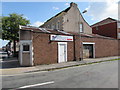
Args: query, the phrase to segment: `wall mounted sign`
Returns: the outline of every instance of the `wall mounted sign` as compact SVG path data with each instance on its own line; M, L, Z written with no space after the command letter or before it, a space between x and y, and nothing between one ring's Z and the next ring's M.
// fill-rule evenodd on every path
M50 38L50 40L55 41L73 41L73 36L69 36L61 35L51 35Z

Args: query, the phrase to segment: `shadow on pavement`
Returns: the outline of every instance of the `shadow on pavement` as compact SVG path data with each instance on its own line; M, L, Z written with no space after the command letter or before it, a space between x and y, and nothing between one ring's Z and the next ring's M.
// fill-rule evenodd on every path
M6 57L2 57L2 62L0 64L1 68L0 66L1 69L12 68L20 67L18 59L14 57L8 57L10 58Z
M0 69L13 68L20 67L18 59L15 57L11 57L13 56L8 57L7 52L0 50Z

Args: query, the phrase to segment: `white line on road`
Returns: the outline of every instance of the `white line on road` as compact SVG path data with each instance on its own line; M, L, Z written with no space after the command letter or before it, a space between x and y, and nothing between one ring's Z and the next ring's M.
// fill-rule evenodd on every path
M50 84L54 83L54 81L50 81L50 82L41 83L32 85L23 86L18 88L19 89L28 88L38 86L47 85L45 84Z

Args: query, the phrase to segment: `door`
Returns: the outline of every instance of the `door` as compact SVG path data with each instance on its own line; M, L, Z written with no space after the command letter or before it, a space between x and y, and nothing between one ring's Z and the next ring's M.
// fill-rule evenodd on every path
M32 58L32 46L31 41L27 41L23 40L25 41L20 41L20 65L23 66L32 66L33 65Z
M30 49L30 45L28 44L29 45L24 45L23 43L22 48L23 46L22 55L22 62L24 66L29 66L30 64L30 54L31 56L30 52L31 54Z
M93 45L91 44L84 44L83 47L83 58L93 58Z
M67 44L65 43L59 43L58 46L58 63L65 62L67 61Z

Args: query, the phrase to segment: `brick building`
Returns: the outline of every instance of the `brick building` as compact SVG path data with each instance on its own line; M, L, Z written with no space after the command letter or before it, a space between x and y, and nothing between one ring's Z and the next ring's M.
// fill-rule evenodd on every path
M105 19L97 23L92 25L91 28L92 26L92 33L95 34L103 35L104 36L113 38L118 39L120 39L120 21L114 20L116 19L108 18L106 19Z
M92 29L89 25L84 19L81 14L77 6L77 4L71 2L70 7L56 15L48 20L39 28L34 27L22 26L20 28L20 51L19 56L20 64L23 66L28 66L44 64L60 63L62 62L82 60L84 58L93 58L111 56L118 56L118 40L114 38L102 36L97 34L92 34Z
M48 64L65 62L72 61L78 61L82 59L80 58L93 58L111 56L117 56L118 54L117 49L118 51L118 41L115 39L98 35L92 34L90 35L86 34L70 33L58 30L47 29L43 28L27 27L22 26L20 29L20 50L19 55L20 65L23 66L30 66L44 64ZM81 36L82 38L79 37ZM82 41L82 45L81 43Z
M20 64L23 65L27 66L31 65L32 67L32 65L45 64L57 63L69 61L74 60L74 50L73 35L69 33L62 31L58 30L54 30L42 28L26 27L21 27L20 34L20 51L19 55L20 57L19 61L20 59ZM63 54L65 54L65 56L63 57L59 57Z

